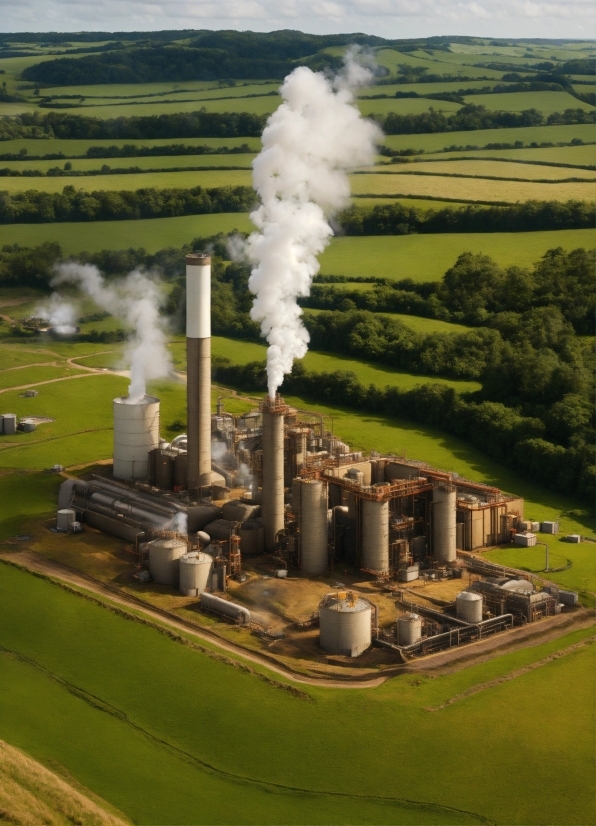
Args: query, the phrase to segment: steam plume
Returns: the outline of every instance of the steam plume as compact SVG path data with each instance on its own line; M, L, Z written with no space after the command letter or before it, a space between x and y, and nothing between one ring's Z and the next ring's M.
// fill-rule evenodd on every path
M117 282L107 283L98 269L93 265L68 262L56 266L57 274L52 282L53 287L68 282L76 284L104 310L128 323L135 330L128 344L125 355L130 365L131 381L128 392L129 401L133 403L142 399L146 392L146 381L167 376L170 370L171 364L166 345L167 341L163 328L159 312L162 296L156 281L138 270L134 270L125 278Z
M268 120L262 136L263 149L253 163L253 183L262 203L250 216L258 230L248 238L247 252L254 265L248 286L255 295L250 317L261 323L261 332L268 342L267 365L269 396L274 397L284 375L291 371L293 360L306 355L309 337L301 319L302 312L297 303L298 298L309 294L312 280L319 268L317 257L327 246L333 233L329 220L349 203L350 187L347 172L359 166L372 164L381 132L375 124L362 118L354 103L353 86L371 80L372 72L355 61L353 51L347 55L345 71L333 81L305 67L296 68L285 80L280 90L284 101Z
M77 309L75 305L64 301L58 294L53 293L50 298L43 302L34 309L34 316L48 321L52 326L55 332L64 335L72 334L76 332Z

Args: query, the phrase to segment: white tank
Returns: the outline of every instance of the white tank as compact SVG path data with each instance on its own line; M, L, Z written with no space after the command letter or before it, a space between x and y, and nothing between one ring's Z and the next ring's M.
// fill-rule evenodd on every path
M397 621L397 628L398 644L405 646L412 645L419 641L422 635L422 620L420 616L414 613L407 613L400 616Z
M299 483L300 493L300 511L299 522L301 538L301 569L305 574L314 575L321 574L326 571L328 563L327 494L327 484L320 480L301 479Z
M159 425L160 403L158 398L146 395L140 401L130 403L127 397L118 397L113 400L114 424L113 474L115 478L124 480L145 479L149 477L149 452L159 446Z
M478 623L482 621L483 611L483 602L481 594L466 591L462 591L456 598L456 611L457 617L471 623Z
M250 611L244 607L221 598L206 592L200 594L200 606L205 609L217 613L221 615L230 617L242 625L247 625L250 621Z
M366 600L348 592L340 592L327 595L319 604L320 636L320 646L327 652L356 658L371 646L371 629L372 607Z
M439 486L433 489L432 520L432 546L434 558L441 562L456 562L456 491L444 486Z
M372 500L362 499L362 551L361 564L363 568L377 572L389 572L389 503Z
M200 552L191 552L185 554L180 557L179 566L179 586L180 592L186 596L198 596L205 590L208 584L213 562L213 558L208 554Z
M173 538L168 540L164 538L155 540L149 543L149 568L153 581L159 584L179 586L179 576L180 558L187 553L187 543L182 540Z
M57 530L62 531L69 531L72 525L76 520L76 510L68 508L64 508L57 511Z

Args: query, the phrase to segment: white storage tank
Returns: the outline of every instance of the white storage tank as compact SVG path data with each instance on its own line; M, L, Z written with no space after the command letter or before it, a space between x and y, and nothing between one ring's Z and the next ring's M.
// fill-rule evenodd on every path
M124 480L147 479L149 475L149 452L159 447L159 425L160 405L159 398L146 395L138 401L132 401L127 397L118 397L113 400L114 433L113 474L115 478Z
M441 562L455 562L457 557L456 548L456 490L444 485L441 485L433 489L432 519L432 549L434 558Z
M530 524L530 532L531 532L535 533L540 532L541 524L541 523L536 521L532 521Z
M303 573L310 575L319 575L326 571L328 564L328 542L327 513L328 507L327 484L317 479L300 479L299 488L300 509L299 522L301 542L301 556L300 567Z
M250 622L250 614L249 610L241 606L209 593L203 592L200 596L200 606L205 609L224 616L227 616L235 620L240 624L245 625Z
M514 537L514 544L519 546L526 547L534 547L537 543L537 538L535 534L531 533L517 533Z
M381 501L362 499L362 551L361 566L366 569L382 573L389 572L389 501Z
M15 435L17 430L17 419L16 414L10 413L4 413L3 416L3 433L6 435Z
M557 522L551 521L546 521L541 523L540 524L540 532L547 534L555 535L558 534L559 526Z
M186 596L199 596L206 588L209 582L213 560L212 556L206 553L198 552L192 552L181 555L179 563L179 588L181 593Z
M149 543L149 568L153 581L159 584L178 586L179 580L180 558L187 553L187 544L184 540L173 538L160 538Z
M57 510L57 524L56 526L58 531L68 532L71 528L73 523L77 520L76 512L74 509L66 508Z
M398 618L397 623L397 632L398 644L404 646L413 645L421 639L422 635L422 620L420 616L414 613L405 613Z
M371 630L372 606L368 601L350 592L337 592L326 595L319 605L320 637L321 648L329 653L353 657L357 657L370 647L372 638Z
M483 613L483 600L481 594L467 591L463 591L456 597L456 613L458 618L470 623L478 623L482 621Z
M35 422L31 419L25 418L20 421L18 427L21 431L27 433L35 431L37 426Z

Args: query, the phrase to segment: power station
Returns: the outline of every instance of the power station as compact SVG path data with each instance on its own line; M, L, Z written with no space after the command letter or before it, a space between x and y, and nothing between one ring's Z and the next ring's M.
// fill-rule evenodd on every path
M211 261L209 255L194 253L186 257L187 432L168 442L160 438L160 400L148 395L137 401L124 396L113 400L114 442L112 477L94 476L86 480L67 479L59 489L58 528L65 531L83 523L131 543L154 583L177 588L185 597L199 597L201 608L249 626L253 621L250 610L225 598L228 577L242 577L242 559L266 555L274 561L279 574L315 578L355 569L382 588L426 578L460 578L464 553L510 541L514 535L527 535L522 499L402 456L360 453L335 436L324 416L290 407L278 394L242 417L228 414L221 405L211 414ZM378 608L367 596L339 585L320 601L316 614L323 651L355 658L375 644L409 656L459 644L558 612L562 603L557 593L536 590L529 579L519 580L495 566L467 590L462 589L450 613L403 605L404 611L390 628L379 629Z

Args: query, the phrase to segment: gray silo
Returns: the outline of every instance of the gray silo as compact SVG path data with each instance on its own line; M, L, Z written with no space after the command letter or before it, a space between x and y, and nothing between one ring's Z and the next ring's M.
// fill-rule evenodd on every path
M288 408L279 395L275 399L267 398L263 404L262 413L263 417L262 436L262 460L263 464L262 483L262 513L264 528L265 551L274 551L277 535L284 527L284 415Z
M375 572L384 573L389 572L389 503L380 501L362 498L362 544L361 567Z
M297 479L300 498L299 513L300 539L301 543L301 557L300 568L305 574L316 575L323 573L327 569L328 561L328 537L327 514L328 507L327 484L319 479ZM293 491L296 489L293 483Z
M62 508L57 511L57 522L56 527L58 531L65 532L69 531L72 525L77 519L77 515L75 510L71 508Z
M7 435L15 435L17 430L17 419L16 414L10 413L4 413L3 416L3 433Z
M481 594L467 591L463 591L456 597L456 611L457 617L471 623L478 623L482 621L483 613L483 600Z
M446 485L439 485L433 489L432 518L432 547L433 557L441 563L455 562L457 557L456 548L456 489Z
M415 644L422 636L422 620L420 616L414 613L405 613L400 616L397 621L397 631L398 645L407 646Z
M336 592L325 596L319 606L320 636L320 645L326 652L351 657L357 657L370 647L372 636L371 630L372 612L372 606L368 601L350 592Z
M131 401L129 397L118 397L113 400L114 430L113 474L116 479L126 480L145 479L149 478L149 452L159 447L159 425L160 403L157 397L145 395L141 400Z
M179 586L180 592L186 596L198 596L205 590L208 584L213 562L213 558L208 554L201 552L191 552L185 554L180 557L179 566Z
M149 543L149 568L153 581L159 584L178 586L179 580L180 558L187 553L187 543L183 540L175 538L159 538Z

